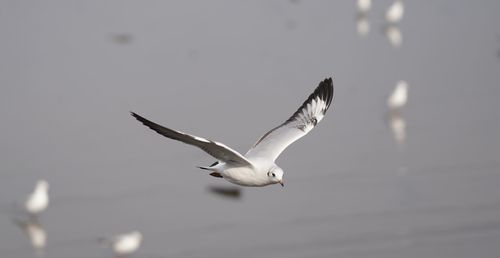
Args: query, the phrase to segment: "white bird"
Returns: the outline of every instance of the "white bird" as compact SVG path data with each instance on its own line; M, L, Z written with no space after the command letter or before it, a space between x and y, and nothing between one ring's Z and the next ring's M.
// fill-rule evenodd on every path
M357 0L357 5L358 11L364 13L368 12L371 8L372 3L371 0Z
M124 234L118 235L108 240L103 240L110 245L117 256L122 256L130 254L137 251L141 244L143 239L143 235L138 231L134 231Z
M401 0L397 0L387 9L386 14L386 18L387 22L392 23L397 23L402 19L404 12L404 5L402 1Z
M209 167L199 167L199 168L211 171L211 176L223 178L232 183L244 186L264 186L279 183L284 187L283 178L283 170L274 162L286 147L311 131L323 118L332 101L334 91L332 78L328 78L321 82L315 90L291 117L280 125L274 128L261 137L245 155L239 153L224 144L163 127L140 116L135 113L131 113L135 118L151 129L166 137L186 143L200 148L218 160ZM232 121L236 116L231 118Z
M408 92L409 86L407 82L403 80L402 80L397 83L395 88L392 93L388 98L387 100L387 104L388 108L392 111L395 111L400 109L406 105L408 98Z
M25 208L30 214L35 215L43 211L48 207L49 203L49 194L48 196L49 185L47 181L43 180L39 180L36 185L34 190L28 197L25 203Z

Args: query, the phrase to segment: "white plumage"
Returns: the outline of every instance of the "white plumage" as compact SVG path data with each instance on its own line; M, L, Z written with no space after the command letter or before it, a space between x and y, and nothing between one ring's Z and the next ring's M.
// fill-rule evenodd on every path
M203 169L210 170L212 176L221 177L232 183L244 186L262 186L279 183L283 186L283 170L275 164L275 161L284 149L292 143L305 135L318 124L322 120L332 101L334 92L332 79L328 78L321 82L317 88L290 118L261 137L257 142L244 156L236 151L221 143L167 128L146 119L135 113L131 115L151 129L166 137L186 143L200 148L218 160L217 162L208 167L199 167Z
M39 180L36 185L34 190L28 197L25 203L25 210L32 214L37 214L43 211L48 207L49 203L49 194L48 196L49 185L47 181L43 180Z
M359 12L363 12L364 13L368 12L371 8L372 3L371 0L357 0L357 7Z
M402 19L404 12L404 5L402 1L400 0L396 0L388 9L386 12L386 18L387 22L392 23L398 23Z
M407 82L403 80L402 80L397 83L395 88L387 100L387 106L388 106L390 110L396 110L400 109L406 105L408 98L408 90L409 86Z
M143 239L143 234L138 231L133 231L128 233L120 235L115 236L114 238L110 240L110 243L112 248L115 253L116 254L120 256L127 255L137 251L139 248L141 244Z

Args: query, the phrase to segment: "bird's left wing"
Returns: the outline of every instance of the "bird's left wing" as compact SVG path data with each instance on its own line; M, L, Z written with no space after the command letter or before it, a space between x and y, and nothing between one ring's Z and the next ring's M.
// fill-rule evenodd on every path
M306 134L311 130L322 120L332 101L334 92L333 83L332 78L328 78L318 84L320 85L315 90L291 117L282 124L268 132L258 140L250 150L246 153L245 157L262 157L269 158L275 161L284 149L292 143Z
M221 143L205 139L197 136L191 135L178 131L167 128L146 119L135 113L131 112L131 115L146 126L158 133L166 137L176 140L198 147L206 152L218 160L234 165L241 166L248 166L252 167L251 161L249 161L238 152L225 145Z

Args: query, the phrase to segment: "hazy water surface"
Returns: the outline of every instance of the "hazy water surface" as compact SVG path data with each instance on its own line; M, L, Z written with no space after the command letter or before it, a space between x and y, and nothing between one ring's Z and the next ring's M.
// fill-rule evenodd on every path
M362 16L370 25L357 34L359 15L354 1L257 1L242 3L231 1L1 1L0 6L0 118L0 257L114 257L109 249L102 248L96 239L137 229L144 233L144 244L134 257L406 257L498 257L500 253L500 86L500 1L405 1L405 13L401 23L390 28L383 18L390 1L373 1L371 10ZM194 167L212 163L214 159L199 150L159 136L129 116L131 110L159 123L221 142L244 153L263 133L287 119L322 80L334 75L335 97L332 107L316 129L286 150L277 162L285 171L286 187L237 188ZM48 239L44 251L35 251L21 225L15 222L19 212L15 203L21 203L41 177L50 181L51 205L38 220ZM384 101L400 79L410 84L409 101L394 126L391 122ZM391 130L405 128L405 140L398 143Z

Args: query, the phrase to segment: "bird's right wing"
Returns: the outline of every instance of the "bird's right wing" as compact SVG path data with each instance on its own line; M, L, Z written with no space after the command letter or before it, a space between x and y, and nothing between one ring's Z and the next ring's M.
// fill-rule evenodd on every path
M166 137L176 140L198 147L206 152L218 160L237 166L248 166L253 167L252 163L239 153L236 151L221 143L213 141L167 128L148 120L133 112L130 114L146 126L158 133Z
M318 84L320 85L314 91L291 117L278 127L276 127L268 132L258 140L256 144L246 153L245 157L265 157L275 161L282 151L295 141L304 136L310 131L322 120L332 101L334 92L333 83L332 78L328 78Z

